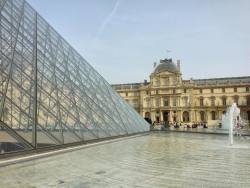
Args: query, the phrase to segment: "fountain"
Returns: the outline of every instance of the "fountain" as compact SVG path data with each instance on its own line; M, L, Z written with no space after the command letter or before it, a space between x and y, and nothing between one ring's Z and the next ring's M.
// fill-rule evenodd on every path
M240 117L240 110L237 106L236 103L233 103L231 107L228 108L226 114L222 116L222 129L230 130L229 131L229 142L232 147L233 143L233 134L234 129L238 131L239 131L239 126L236 125L243 122L240 121L242 121ZM240 135L240 132L238 132L236 133Z
M234 128L238 127L237 126L237 122L239 118L240 113L240 109L238 108L237 107L236 103L233 103L231 107L228 108L226 114L224 115L222 115L222 128L228 130L229 132L229 142L232 147L233 144L233 132Z

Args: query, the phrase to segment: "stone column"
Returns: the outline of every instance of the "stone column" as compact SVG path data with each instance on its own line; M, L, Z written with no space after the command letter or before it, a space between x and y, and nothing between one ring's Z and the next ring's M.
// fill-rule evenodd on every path
M160 121L163 121L163 111L160 110Z
M197 121L197 117L196 110L194 110L194 121L196 122Z
M210 115L210 111L206 110L206 120L207 122L211 119L209 117Z
M189 119L190 117L189 122L193 122L194 120L194 110L191 110L190 113L190 115Z
M173 116L172 118L173 112L171 111L169 111L169 121L172 122L173 120Z
M149 113L151 114L151 119L153 123L155 120L155 116L154 112Z
M179 111L181 110L177 111L177 121L180 122L181 122L181 111Z

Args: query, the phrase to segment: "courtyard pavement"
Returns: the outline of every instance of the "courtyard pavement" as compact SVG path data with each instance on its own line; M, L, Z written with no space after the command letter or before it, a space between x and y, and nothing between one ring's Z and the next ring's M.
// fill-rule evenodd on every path
M250 137L246 136L242 137L235 137L235 144L232 148L228 143L228 138L226 135L186 133L178 132L153 132L147 135L133 138L126 138L112 142L48 157L15 164L0 168L0 187L8 188L21 187L27 188L44 187L70 187L74 188L105 187L146 187L150 188L161 187L209 187L213 188L218 187L222 188L227 187L238 188L243 187L250 188Z

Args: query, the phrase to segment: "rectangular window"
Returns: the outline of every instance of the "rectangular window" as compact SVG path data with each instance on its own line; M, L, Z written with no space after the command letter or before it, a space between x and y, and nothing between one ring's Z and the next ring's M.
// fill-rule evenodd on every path
M247 96L247 106L250 106L250 96Z
M234 92L237 92L237 88L234 88Z
M173 100L173 106L177 106L177 101L175 97Z
M235 97L234 95L234 101L238 106L239 97L237 94Z
M201 95L203 92L201 88L200 91Z
M212 98L211 101L211 106L215 106L215 98Z
M185 97L184 100L184 106L187 107L188 105L188 97Z
M211 89L211 93L214 93L214 89Z
M160 80L158 78L157 82L157 86L160 86Z
M227 104L226 98L223 98L222 100L223 106L226 106Z
M204 106L204 102L203 98L200 98L200 106Z
M185 94L187 92L185 88L184 91Z
M132 106L137 107L138 105L138 100L137 99L133 99L132 102Z
M225 93L225 88L222 88L222 92Z
M249 87L246 87L246 92L249 92Z
M150 99L148 98L146 98L146 107L150 107Z
M163 102L164 104L164 106L169 106L169 103L167 98L165 98Z
M200 112L200 117L201 121L205 121L205 112L203 111Z
M156 100L155 98L155 103L156 107L159 107L160 101L158 97Z
M154 86L160 86L160 82L159 78L155 78L154 81Z
M216 113L217 112L213 111L211 113L212 118L211 116L212 120L216 120Z

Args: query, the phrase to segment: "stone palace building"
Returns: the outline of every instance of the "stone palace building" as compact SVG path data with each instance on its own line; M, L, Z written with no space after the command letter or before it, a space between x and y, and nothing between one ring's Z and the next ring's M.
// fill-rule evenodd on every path
M207 122L209 126L213 126L218 125L221 121L222 116L226 111L228 106L235 102L241 110L241 116L245 123L249 123L250 117L250 77L237 77L223 78L201 79L197 79L183 80L180 65L180 60L177 60L176 64L170 59L164 59L156 66L153 72L150 76L150 82L144 81L144 83L119 84L113 85L113 88L143 117L150 117L154 123L154 121L159 123L164 122L183 122L187 123L196 122Z

